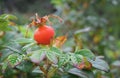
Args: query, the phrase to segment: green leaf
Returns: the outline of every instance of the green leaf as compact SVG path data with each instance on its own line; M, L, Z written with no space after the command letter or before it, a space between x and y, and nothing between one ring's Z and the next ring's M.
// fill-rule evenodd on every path
M112 65L118 67L120 67L120 60L117 60L113 62Z
M62 4L60 0L51 0L51 4L52 3L56 5L61 5Z
M44 74L43 73L40 69L38 65L32 72L35 73L39 73L42 74L40 73Z
M70 61L70 56L67 54L63 54L59 57L58 66L60 67L66 64Z
M72 74L76 75L83 78L88 78L90 77L86 74L88 73L85 73L80 70L76 68L73 68L68 71L68 72Z
M90 50L86 49L83 49L76 51L75 54L79 54L83 56L84 57L91 59L94 59L95 57L95 56Z
M14 41L12 41L12 39L11 40L9 39L10 37L7 37L8 38L8 40L6 40L6 43L3 46L10 46L10 47L14 47L14 48L20 47L20 45L18 43L15 43ZM9 42L8 40L10 40ZM13 36L12 36L13 37ZM8 41L8 42L7 41Z
M8 26L10 22L9 20L12 20L17 19L16 16L9 14L4 14L0 16L0 31L7 31L12 29L10 28L12 27Z
M12 54L8 56L7 60L9 65L12 67L16 66L18 63L19 65L18 56L17 54Z
M16 20L18 18L16 16L9 14L4 14L0 16L0 18L7 20Z
M78 55L73 53L70 53L70 58L73 64L77 64L82 61L83 57L82 55Z
M52 62L55 64L57 64L58 60L54 52L50 51L47 51L46 54L47 58Z
M27 61L23 61L22 63L15 67L18 69L25 72L31 72L33 69L33 64L31 62Z
M89 76L89 78L95 78L95 75L93 71L91 70L81 70Z
M70 56L71 60L73 64L77 64L78 63L76 57L74 56Z
M45 51L43 50L36 50L38 51L33 51L33 53L30 57L31 61L38 64L44 59L46 55L45 56Z
M21 49L24 51L35 45L37 43L31 43L26 45Z
M33 39L25 38L21 38L14 40L14 41L21 44L25 44L34 42L34 40Z
M99 58L94 59L96 60L90 60L90 62L91 62L93 67L101 70L104 71L108 72L109 70L110 69L108 64L103 60Z
M4 73L8 65L7 66L7 62L4 62L2 65L2 72Z
M21 54L19 50L16 49L9 46L3 46L3 47L8 49L19 54Z
M0 31L6 31L11 30L9 26L8 27L9 22L7 20L3 19L0 18Z
M2 61L6 60L6 59L9 55L13 53L14 52L12 52L8 50L3 50L2 52L2 56L0 57L0 61ZM9 51L9 52L8 53L8 51Z
M59 56L60 55L63 53L60 51L61 50L55 47L51 47L50 50L55 53L55 54Z
M82 62L83 56L81 55L75 54L75 56L77 60L77 62Z

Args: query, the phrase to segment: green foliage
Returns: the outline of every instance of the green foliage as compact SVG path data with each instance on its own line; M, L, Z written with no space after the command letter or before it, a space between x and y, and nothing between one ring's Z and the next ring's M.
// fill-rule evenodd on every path
M18 55L14 54L12 54L8 56L7 61L11 67L12 67L16 66L19 62L18 61ZM21 59L20 58L20 60L21 60Z
M18 18L13 15L8 14L4 14L0 16L0 31L5 31L10 30L10 27L7 26L10 24L10 20L16 20Z
M43 60L45 57L45 50L44 49L42 50L33 51L31 56L30 57L31 61L38 64L42 61L43 61Z
M104 74L104 73L99 71L95 71L96 73L96 74L95 78L102 77L109 78L112 76L113 78L118 77L119 70L118 72L116 69L119 69L119 66L115 66L111 63L114 63L114 61L118 60L120 56L119 42L119 38L120 38L119 34L120 34L119 30L120 28L119 24L120 18L120 9L119 11L120 4L119 6L120 2L119 0L93 0L95 1L89 0L51 0L51 2L57 10L55 13L56 14L64 18L64 24L57 24L56 28L58 36L59 34L66 34L67 32L69 38L66 45L67 45L67 47L65 46L64 48L66 52L66 48L68 48L67 50L69 51L78 49L82 49L87 48L97 55L103 55L108 62L110 66L112 71L109 72L109 74ZM107 64L101 59L97 59L95 60L100 61L95 64L96 65L98 69L106 71L106 70L110 69L103 66ZM81 52L84 56L89 55L91 55L87 57L92 58L92 57L93 54L89 54L88 50L86 54L84 54L85 52L83 51ZM73 42L75 43L71 43L71 40L75 41ZM94 65L95 61L94 61L93 66L94 68ZM70 47L71 45L72 47L72 48ZM94 56L93 56L94 58L96 57ZM100 63L99 64L99 65L96 64ZM115 69L117 71L114 71ZM99 74L98 76L96 75ZM79 50L78 52L80 52ZM101 62L102 60L102 64ZM116 72L117 74L115 74ZM62 30L62 33L61 32Z
M88 58L89 59L94 59L95 57L95 56L90 50L86 49L81 49L83 50L77 51L74 53L79 54Z
M47 51L46 54L47 58L52 62L55 64L57 63L57 58L55 54L53 54L55 53L51 51Z
M2 14L0 17L1 19L10 20L16 20L18 18L16 16L9 14Z
M56 7L59 6L63 5L63 3L68 3L71 9L68 9L70 10L64 12L63 15L69 15L64 20L70 28L68 29L75 31L77 30L72 28L75 28L76 27L79 32L78 32L74 34L75 46L72 50L73 51L66 51L63 49L57 47L53 47L53 45L45 46L36 44L36 43L31 37L27 38L24 37L25 34L25 27L10 27L13 31L9 31L5 28L9 27L10 19L11 20L15 19L17 18L12 15L1 15L0 19L2 19L2 22L0 22L0 25L5 25L3 26L7 27L2 29L2 26L0 26L1 31L6 32L0 38L1 38L0 42L0 51L1 55L0 62L0 75L7 78L9 77L14 78L12 77L19 73L19 75L15 77L20 77L24 78L28 78L30 74L30 76L36 78L40 77L43 78L51 78L55 76L56 74L58 75L57 78L65 77L65 73L67 76L67 77L71 77L75 76L77 78L77 77L88 78L94 78L96 71L100 70L100 71L104 72L108 72L109 71L109 67L107 63L102 59L97 57L96 56L91 50L87 49L82 49L84 45L87 46L87 44L91 44L89 42L87 43L86 44L84 40L88 41L90 39L84 38L89 36L94 36L93 33L95 31L93 28L93 32L88 35L89 34L85 34L85 37L82 37L84 36L80 34L87 31L85 30L78 30L79 26L80 25L82 29L83 28L84 28L85 21L86 23L88 20L88 24L85 25L92 25L96 28L95 29L98 27L105 27L101 25L105 25L107 24L102 21L104 20L101 18L97 18L97 16L84 16L85 11L76 13L78 12L74 8L79 6L75 1L63 0L58 0L58 2L53 1L54 4L57 4ZM103 37L103 34L100 30L97 34L97 38L100 33ZM96 37L94 42L97 44L101 39L96 40ZM70 36L73 34L71 30L69 33L71 32ZM79 23L78 19L80 19L80 23ZM85 2L83 1L81 3L82 4ZM22 35L22 31L23 33L24 35ZM65 9L67 10L66 6ZM79 0L77 2L79 2L80 4ZM104 23L102 24L101 24L102 22ZM74 45L73 43L72 47ZM93 43L92 47L94 45ZM87 3L89 2L88 0ZM77 8L80 9L82 8ZM18 29L21 28L23 29ZM72 8L72 12L71 10ZM19 34L18 32L19 30ZM82 41L83 39L83 43Z
M109 67L107 63L103 60L99 58L95 57L97 58L93 61L92 60L90 61L92 64L92 66L98 69L108 72L110 68Z
M0 18L0 31L4 31L5 35L1 37L0 35L0 53L2 53L2 57L0 59L0 65L3 66L1 70L5 71L5 68L8 72L10 70L6 69L8 65L13 68L14 67L26 73L29 71L30 72L32 71L32 67L35 63L39 64L36 68L37 72L41 73L41 72L42 70L42 74L44 73L42 69L40 71L39 65L45 67L46 70L46 63L45 64L46 59L54 66L51 66L50 71L55 71L57 66L59 67L57 68L73 68L73 70L70 69L70 73L81 77L86 78L90 75L83 70L81 70L75 68L74 70L75 64L79 64L84 61L82 60L85 58L92 64L92 68L95 68L108 72L109 68L108 64L102 59L94 55L93 52L98 55L104 55L106 60L110 63L114 64L114 60L118 59L120 52L119 54L119 50L120 49L116 50L119 46L119 41L116 39L120 37L116 34L115 39L113 35L117 33L118 35L119 31L119 19L120 18L116 18L116 14L119 17L119 10L118 6L116 2L120 3L119 2L118 0L110 1L103 1L105 0L98 1L94 1L92 2L88 0L75 0L77 1L69 0L51 0L51 1L55 6L57 8L57 12L55 13L59 14L64 17L65 23L64 29L58 24L58 29L60 29L60 30L56 31L61 34L61 30L62 29L64 34L65 33L67 32L71 35L69 35L70 39L73 34L74 34L74 36L75 44L69 45L72 46L72 53L69 51L64 50L53 47L45 48L47 47L40 47L36 44L34 40L30 38L25 38L16 32L20 29L20 33L24 34L25 36L26 28L21 26L17 29L16 27L12 27L9 25L11 21L12 20L16 19L16 17L12 15L8 14L1 15ZM94 73L91 75L98 73L95 69L91 69ZM74 52L74 48L75 50L77 46L78 50ZM31 37L33 32L29 32ZM7 30L16 30L11 32ZM90 49L80 49L82 48L88 48ZM117 43L117 48L114 43ZM119 62L117 65L118 65L119 68ZM70 41L69 38L68 41ZM93 78L93 77L94 76L90 77ZM57 24L56 27L57 29ZM116 40L117 42L114 41ZM10 43L7 42L12 42ZM24 69L29 69L27 70Z
M49 13L47 9L47 12L44 11L45 10L45 8L40 9L42 7L38 8L39 6L38 5L43 6L45 4L41 2L42 4L40 4L39 1L35 3L36 5L30 5L30 11L29 8L26 11L28 10L29 11L29 14L27 14L23 16L17 15L17 16L20 19L17 21L17 24L14 24L14 22L11 22L17 19L16 16L9 14L0 15L0 78L78 78L79 76L80 78L117 78L120 77L120 72L119 72L120 62L119 63L120 49L119 49L120 41L119 41L119 35L120 34L119 29L120 29L120 10L119 10L119 7L120 7L119 3L120 3L120 1L119 0L51 0L51 2L54 6L56 8L57 11L55 12L56 15L58 15L63 18L64 21L64 23L56 23L56 25L54 25L54 28L56 28L56 36L67 33L68 34L68 38L66 44L61 48L54 47L51 45L50 46L43 46L36 44L36 42L33 40L33 31L35 30L30 30L28 31L28 37L26 38L24 36L26 35L26 30L27 30L26 25L18 25L18 24L24 24L26 23L29 21L25 19L22 19L28 15L29 18L29 15L31 15L31 11L33 10L37 12L38 9L40 9L38 13L41 13L42 12L42 14L39 15L45 15L45 13ZM2 4L3 5L3 1L0 1L0 4ZM55 21L51 20L52 22L56 22L56 20ZM33 9L33 8L38 8L38 9ZM17 25L17 26L12 26L12 25ZM99 56L99 55L102 55L102 56ZM104 59L103 59L103 56L104 56ZM20 5L21 6L21 4ZM1 10L0 11L1 12ZM106 62L107 61L107 63Z
M24 44L34 42L34 40L32 39L22 38L18 38L20 39L17 39L14 41L20 44Z
M73 68L68 71L68 72L72 74L76 75L83 78L94 78L95 77L92 71L82 71L75 68Z
M20 39L12 40L12 44L18 44L22 47L18 47L20 48L20 50L16 49L10 45L4 45L4 49L2 51L5 49L9 49L12 53L7 55L6 59L2 60L1 61L2 67L1 72L3 72L5 73L10 71L7 69L11 68L12 69L17 68L17 70L18 70L25 73L31 73L31 75L38 74L45 74L45 76L52 77L53 77L55 73L63 73L64 72L73 74L77 76L85 78L86 76L87 75L82 75L84 71L82 68L78 68L77 65L78 65L84 61L85 62L89 61L92 65L93 63L93 67L90 67L90 68L92 72L93 70L91 68L96 67L94 68L100 69L104 71L108 71L109 69L109 67L105 61L100 61L102 62L101 63L97 63L100 62L99 60L95 60L97 59L93 53L90 50L86 49L82 49L77 51L73 53L69 52L64 52L60 49L56 47L50 46L41 46L37 45L34 41L28 38L18 38ZM15 74L16 73L12 73L8 75L11 76ZM84 73L87 74L89 78L90 77L88 72ZM78 70L76 71L73 71L72 68L76 70ZM89 58L86 60L84 60L84 58ZM91 74L93 78L94 75L95 74ZM80 73L78 75L77 71ZM87 65L87 62L86 64L83 65ZM61 78L61 75L59 74L57 75L60 75ZM11 71L14 72L14 71L15 70ZM32 69L35 68L34 70ZM37 77L39 76L34 76ZM90 62L89 60L90 58ZM39 70L38 68L39 66Z

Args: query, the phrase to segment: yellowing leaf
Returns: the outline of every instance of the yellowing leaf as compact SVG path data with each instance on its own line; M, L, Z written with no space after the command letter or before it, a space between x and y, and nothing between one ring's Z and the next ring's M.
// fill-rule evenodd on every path
M64 36L60 36L53 40L53 46L61 48L59 47L63 47L62 46L65 42L67 40L67 36L66 35Z
M82 69L90 70L92 68L92 64L88 61L87 60L85 57L82 62L77 66L77 68Z

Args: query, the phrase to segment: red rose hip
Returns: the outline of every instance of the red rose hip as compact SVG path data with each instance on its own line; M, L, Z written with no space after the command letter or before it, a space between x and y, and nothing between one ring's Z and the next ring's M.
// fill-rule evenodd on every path
M49 45L51 41L54 36L55 32L53 28L50 26L49 26L43 25L45 26L41 26L35 30L34 35L34 40L39 44L45 45Z

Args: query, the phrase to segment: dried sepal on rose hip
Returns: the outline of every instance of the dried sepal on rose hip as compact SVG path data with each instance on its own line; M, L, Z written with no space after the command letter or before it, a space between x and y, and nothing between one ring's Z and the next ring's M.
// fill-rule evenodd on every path
M50 15L44 16L40 18L38 15L39 14L36 14L36 18L31 21L33 22L29 24L29 27L33 26L37 26L38 28L35 30L34 35L34 40L38 43L36 44L46 45L50 45L51 41L52 40L53 40L55 33L55 31L53 27L46 25L47 21L48 22L51 24L53 24L49 21L49 17L51 17L58 18L60 21L61 23L62 19L61 18L55 15Z

